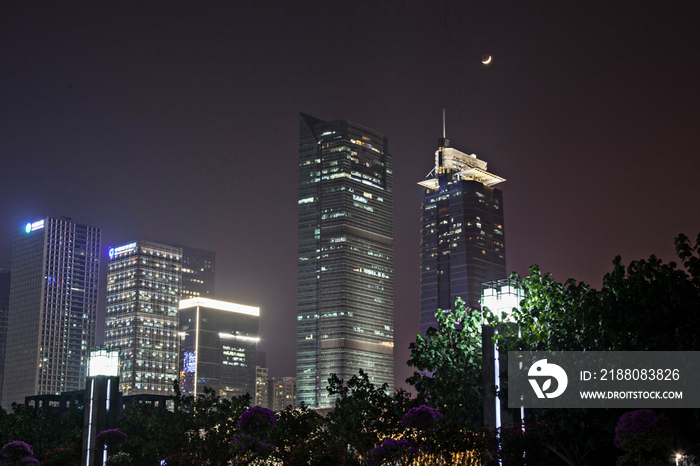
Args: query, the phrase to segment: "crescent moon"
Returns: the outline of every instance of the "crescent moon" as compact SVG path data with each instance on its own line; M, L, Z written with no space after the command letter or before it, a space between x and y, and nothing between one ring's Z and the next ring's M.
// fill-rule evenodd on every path
M492 60L492 58L489 54L488 58L484 59L482 59L482 63L485 64L489 64Z

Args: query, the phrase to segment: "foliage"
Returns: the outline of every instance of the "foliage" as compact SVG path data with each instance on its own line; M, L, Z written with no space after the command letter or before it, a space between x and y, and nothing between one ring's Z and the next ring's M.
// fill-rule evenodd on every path
M124 452L119 452L109 457L106 462L106 466L131 466L133 463L131 457L128 453Z
M218 396L212 389L205 388L204 393L195 397L182 395L178 385L174 383L175 394L172 411L145 403L133 403L127 404L118 422L120 429L129 435L130 441L122 449L130 454L134 463L145 466L158 465L162 459L171 455L187 453L202 461L206 460L212 466L227 465L234 452L231 442L236 431L236 426L241 414L250 405L250 395L246 394L229 400Z
M56 466L79 465L81 458L81 452L80 448L77 444L73 443L66 447L56 447L49 451L41 462L42 466Z
M194 466L203 465L202 461L199 460L193 457L188 453L180 453L182 454L171 455L167 457L163 460L165 466Z
M115 429L110 429L102 431L95 436L95 445L100 448L104 446L111 447L121 446L125 444L128 436L117 428Z
M344 443L349 446L355 460L363 464L367 464L369 460L369 454L381 439L392 436L401 431L400 420L404 413L407 397L407 393L400 391L394 396L388 394L387 384L376 387L370 381L368 375L361 370L346 383L334 374L331 375L327 389L330 396L336 396L336 402L334 410L328 414L328 433L331 437Z
M407 439L398 439L388 438L384 440L371 451L369 465L372 466L380 466L385 464L392 465L408 465L412 464L414 460L418 458L427 450L426 446Z
M268 433L275 426L276 420L274 413L265 407L255 406L244 411L241 415L236 427L241 431L250 434L257 434Z
M667 464L666 459L669 455L670 431L668 421L664 415L660 415L649 409L642 409L629 412L621 416L615 430L615 445L626 453L618 458L617 466L650 466Z
M543 466L555 464L553 455L545 445L547 430L543 420L535 423L520 424L516 423L496 429L487 429L482 432L483 440L481 451L481 457L484 466L495 466L500 465L513 466L536 465Z
M347 450L340 441L329 438L316 437L302 444L294 445L291 449L288 456L284 461L284 466L344 466L353 463Z
M164 466L197 466L203 463L188 453L181 453L177 455L171 455L167 457L163 460Z
M20 438L33 446L35 457L44 458L50 450L57 446L65 446L73 443L78 445L82 444L83 411L76 406L72 406L67 412L60 414L47 409L12 403L12 412L8 413L0 408L0 446Z
M443 452L448 456L453 453L470 451L474 449L476 438L473 432L481 426L483 419L482 343L481 334L484 314L479 311L467 309L463 300L458 298L452 311L437 310L435 314L439 327L428 329L426 336L418 335L415 342L410 344L411 354L408 364L418 370L406 381L417 389L419 398L425 399L427 405L439 409L443 417L440 428L434 437L441 441L428 445L431 449Z
M522 280L527 296L514 313L522 337L508 333L508 328L501 329L503 336L499 342L501 352L517 349L544 351L700 351L700 335L696 330L700 323L700 234L694 247L685 235L679 235L675 242L682 268L674 262L664 263L653 255L648 259L633 261L625 268L619 256L614 259L612 271L604 276L601 290L596 290L583 283L570 279L563 284L557 282L548 274L543 274L536 265L531 267L529 276ZM590 464L607 461L615 453L612 445L615 425L621 410L562 409L558 410L529 410L529 415L536 419L545 419L549 432L547 446L569 465ZM700 446L700 415L697 410L668 410L667 414L672 423L685 428L674 431L678 439L688 449L697 451Z
M34 451L30 445L22 441L13 441L3 446L2 451L1 449L0 454L3 457L0 461L0 465L4 466L19 465L30 465L34 464L39 465L39 461L32 457Z
M311 461L311 451L317 451L327 440L325 436L325 419L315 411L310 409L302 402L300 407L287 406L283 411L277 413L277 423L271 434L271 442L278 447L276 457L284 464L309 464L306 460ZM314 464L324 464L318 455L313 460L319 462ZM333 465L342 463L329 463ZM309 451L308 455L302 454Z
M406 428L416 429L422 431L430 431L434 430L437 424L443 417L439 410L423 405L420 406L411 408L404 416L401 420L401 425Z

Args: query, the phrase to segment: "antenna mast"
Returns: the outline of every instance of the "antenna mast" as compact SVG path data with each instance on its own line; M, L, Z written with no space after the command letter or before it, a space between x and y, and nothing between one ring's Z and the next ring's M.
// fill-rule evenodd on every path
M447 138L446 137L445 124L445 110L443 107L443 139Z

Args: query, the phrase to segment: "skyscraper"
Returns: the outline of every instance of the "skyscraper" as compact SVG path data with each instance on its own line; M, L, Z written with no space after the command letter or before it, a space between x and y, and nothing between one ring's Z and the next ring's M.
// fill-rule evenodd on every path
M120 347L120 390L124 395L157 394L167 395L173 391L172 381L178 379L178 355L179 351L178 328L178 304L180 299L182 252L180 248L142 240L109 249L109 267L107 289L107 313L105 325L105 344L112 347Z
M180 244L173 244L173 246L178 247L182 249L182 281L181 300L199 297L210 298L214 297L215 283L215 252L200 249Z
M299 174L297 369L297 403L303 402L312 407L328 407L334 404L326 393L327 380L332 372L346 380L363 368L375 384L387 383L393 391L393 189L392 156L388 153L387 139L379 133L363 126L343 120L326 122L302 113L300 117Z
M425 188L422 206L421 247L421 332L424 336L428 328L437 326L434 313L437 308L445 310L452 309L455 298L461 297L469 307L475 308L479 306L481 283L506 277L506 262L503 202L502 192L493 186L505 180L487 171L487 163L478 159L476 155L464 153L450 147L447 139L441 138L435 156L435 167L432 173L433 177L418 183Z
M45 394L59 394L64 391L84 389L88 349L95 344L95 325L97 308L100 238L100 228L75 223L67 219L56 219L48 217L17 229L13 246L12 275L8 319L7 341L2 404L7 410L13 402L23 403L25 396Z
M181 371L180 384L183 394L194 395L202 394L205 386L215 390L217 395L228 398L249 393L255 400L256 390L256 357L260 308L205 298L194 298L179 301L180 342L180 367Z
M0 266L0 403L2 399L2 392L4 368L7 337L7 328L9 307L10 285L10 273L8 269Z

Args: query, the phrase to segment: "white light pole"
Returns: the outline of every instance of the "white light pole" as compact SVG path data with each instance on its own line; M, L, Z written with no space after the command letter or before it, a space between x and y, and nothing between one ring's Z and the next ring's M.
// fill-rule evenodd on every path
M515 322L513 315L513 309L520 309L520 303L524 297L524 291L520 285L520 281L513 279L504 279L482 283L482 297L481 301L482 307L487 308L495 315L497 316L500 322L511 323ZM498 346L494 341L494 362L495 376L494 381L496 386L500 390L501 385L500 376L500 366ZM501 421L500 396L496 395L495 402L495 416L497 429L501 427ZM524 407L521 405L521 419L524 424ZM494 335L498 335L498 329L494 327ZM519 337L521 336L520 329L518 331Z
M89 354L84 403L84 419L83 438L82 465L87 466L103 466L108 458L106 448L101 451L96 451L95 438L99 432L116 427L119 403L119 347L98 346L90 350Z

